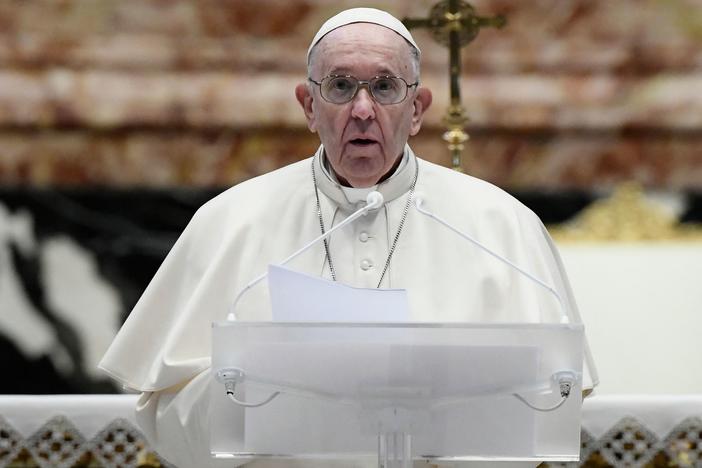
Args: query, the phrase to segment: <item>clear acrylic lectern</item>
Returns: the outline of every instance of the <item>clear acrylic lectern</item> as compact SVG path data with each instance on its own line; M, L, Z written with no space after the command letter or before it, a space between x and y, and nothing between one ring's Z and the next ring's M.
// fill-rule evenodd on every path
M213 324L213 344L211 420L211 451L214 457L231 458L378 459L380 467L410 466L411 460L459 461L477 460L576 461L579 453L583 349L583 324L527 324L335 323L225 322Z

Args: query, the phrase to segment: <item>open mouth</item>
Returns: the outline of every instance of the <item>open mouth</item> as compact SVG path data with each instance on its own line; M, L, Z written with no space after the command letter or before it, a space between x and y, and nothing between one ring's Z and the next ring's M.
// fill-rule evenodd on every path
M357 146L369 146L373 144L378 143L374 140L368 139L352 139L354 140L350 140L350 143Z

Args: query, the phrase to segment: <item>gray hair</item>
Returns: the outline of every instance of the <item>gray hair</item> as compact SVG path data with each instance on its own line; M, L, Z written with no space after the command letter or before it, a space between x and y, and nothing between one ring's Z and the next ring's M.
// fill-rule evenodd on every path
M415 81L419 82L420 72L420 53L418 49L408 41L405 40L410 50L410 61ZM321 40L312 47L310 52L307 67L307 73L308 77L312 78L312 71L316 57L317 53L317 48ZM316 80L322 77L315 77Z

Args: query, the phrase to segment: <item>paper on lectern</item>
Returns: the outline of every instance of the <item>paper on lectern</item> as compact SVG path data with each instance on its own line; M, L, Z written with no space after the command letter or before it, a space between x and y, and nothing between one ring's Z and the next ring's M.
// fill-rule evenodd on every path
M406 289L379 289L357 288L291 270L282 266L268 265L268 280L272 309L272 316L274 321L369 322L409 322L409 304Z

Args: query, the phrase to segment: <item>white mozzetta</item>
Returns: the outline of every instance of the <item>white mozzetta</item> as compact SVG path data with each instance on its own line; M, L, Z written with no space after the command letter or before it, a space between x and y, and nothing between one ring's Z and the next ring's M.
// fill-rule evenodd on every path
M279 262L320 233L312 175L312 164L316 169L322 216L327 228L339 222L358 207L347 199L339 184L322 170L323 148L313 157L235 186L203 206L194 217L145 292L100 365L124 385L142 392L136 415L146 435L169 460L183 466L205 466L209 461L207 420L211 322L224 320L235 295L253 278L265 271L268 264ZM579 317L558 255L539 218L515 199L491 184L418 159L406 146L407 163L376 188L384 197L385 205L331 236L330 251L339 281L355 286L375 287L404 210L409 188L418 173L416 192L422 192L424 206L557 290L572 317ZM562 314L557 300L527 279L411 207L382 287L407 288L409 295L411 320L421 322L559 322ZM270 320L270 303L266 284L260 284L243 296L235 313L239 320ZM304 272L329 278L329 269L321 242L287 266ZM591 387L597 378L586 373L583 386Z

